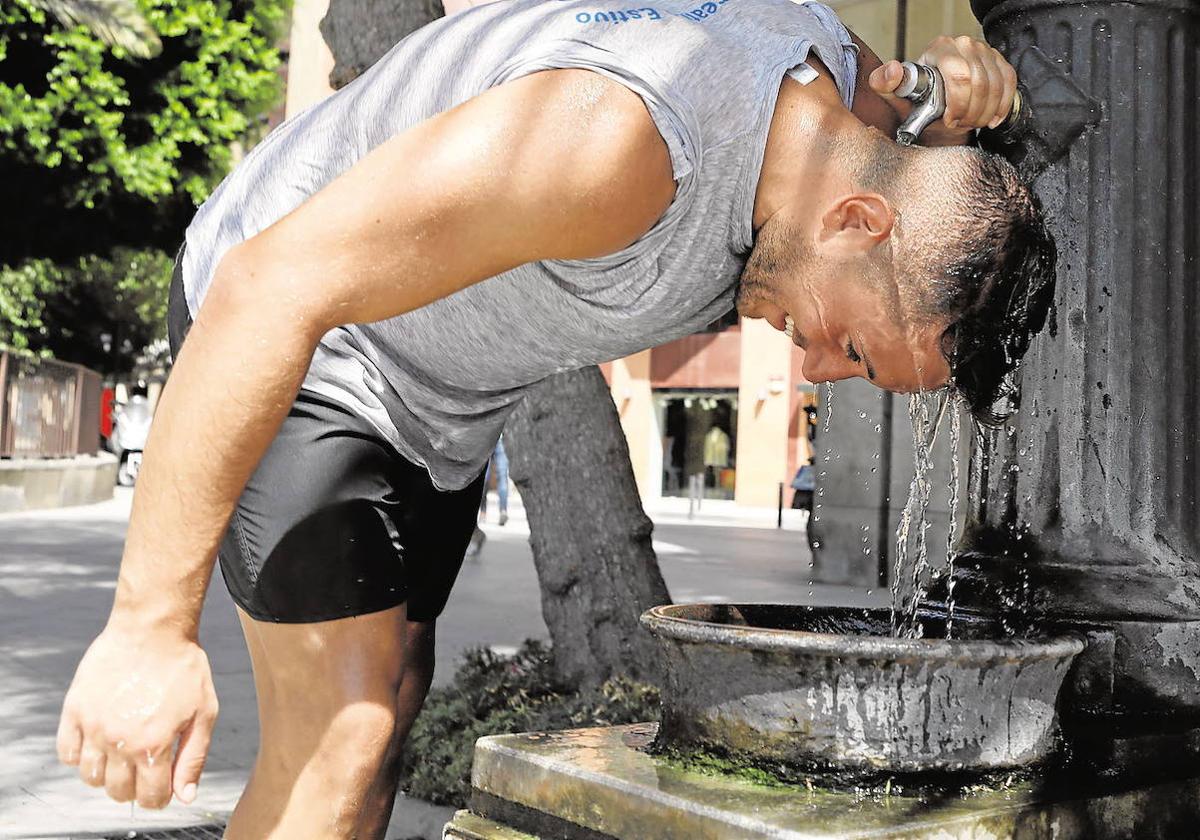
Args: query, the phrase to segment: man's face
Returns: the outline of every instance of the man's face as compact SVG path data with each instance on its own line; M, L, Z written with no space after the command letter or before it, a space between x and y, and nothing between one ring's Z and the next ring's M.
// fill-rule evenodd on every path
M793 231L783 219L771 219L761 228L741 279L736 308L743 317L762 317L783 332L789 316L793 325L792 341L806 350L802 373L812 383L862 377L889 391L908 392L937 389L948 383L950 372L939 346L946 323L910 323L889 260L880 252L853 255L821 253Z

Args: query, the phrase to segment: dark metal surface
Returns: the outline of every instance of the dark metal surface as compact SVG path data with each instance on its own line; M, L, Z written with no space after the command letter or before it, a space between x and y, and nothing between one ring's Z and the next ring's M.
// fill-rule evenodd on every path
M1060 160L1084 130L1097 124L1101 116L1100 104L1089 96L1053 61L1037 45L1029 45L1008 57L1020 78L1020 99L1022 107L1011 125L981 133L981 145L988 150L1003 154L1013 162L1026 180L1033 180L1052 164Z
M955 592L959 604L1010 609L1082 626L1104 625L1113 639L1108 651L1071 690L1074 710L1158 720L1200 716L1200 375L1197 269L1200 265L1200 97L1200 4L1193 0L1146 0L1116 3L1067 0L974 0L988 40L1023 66L1038 67L1048 81L1031 91L1033 120L1044 125L1004 151L1018 160L1052 151L1036 185L1060 249L1055 312L1022 365L1020 405L1010 434L995 435L991 462L976 461L972 470L973 526Z
M642 621L663 645L666 663L661 738L671 748L710 750L743 758L822 768L864 768L906 772L984 770L1026 765L1046 757L1054 743L1056 695L1072 659L1085 647L1077 636L1042 639L1004 638L996 625L956 619L955 628L965 639L891 639L889 611L783 605L696 604L658 607L646 612ZM937 618L928 615L930 636L938 635Z

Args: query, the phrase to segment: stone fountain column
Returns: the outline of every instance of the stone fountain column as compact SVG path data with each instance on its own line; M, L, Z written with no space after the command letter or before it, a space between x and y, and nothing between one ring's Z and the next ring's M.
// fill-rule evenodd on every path
M1059 246L1056 304L1046 331L1035 341L1022 366L1019 411L1008 430L992 435L992 458L985 460L977 439L971 481L976 503L959 566L956 601L985 608L1001 604L1091 630L1095 644L1074 678L1074 708L1123 720L1155 718L1152 731L1200 717L1200 370L1200 49L1200 3L1195 0L1138 0L1110 2L1067 0L972 0L988 40L1010 58L1027 86L1032 118L1002 150L1035 182Z

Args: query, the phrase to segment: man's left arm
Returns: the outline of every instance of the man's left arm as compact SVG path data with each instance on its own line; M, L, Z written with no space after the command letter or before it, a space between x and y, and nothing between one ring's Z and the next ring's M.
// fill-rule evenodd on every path
M939 68L945 81L947 106L943 118L926 128L919 140L923 146L963 145L970 142L975 129L998 126L1008 115L1016 91L1017 77L1014 69L999 52L984 42L965 36L940 36L933 40L916 62ZM852 32L851 37L859 49L859 63L853 112L864 122L892 136L911 108L910 102L893 95L903 76L900 61L883 62L871 48Z

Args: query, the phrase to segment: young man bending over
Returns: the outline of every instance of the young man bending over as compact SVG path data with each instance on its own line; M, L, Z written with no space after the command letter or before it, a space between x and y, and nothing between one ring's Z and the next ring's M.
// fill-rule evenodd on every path
M779 0L654 1L645 7L603 12L583 1L509 0L438 21L408 37L351 85L275 130L212 195L191 224L177 269L170 326L178 357L146 450L110 621L83 658L65 702L58 742L60 757L115 799L154 807L194 798L217 709L207 659L196 638L201 605L216 558L239 612L253 663L261 727L260 753L226 835L232 838L382 837L395 792L396 755L431 682L434 629L474 527L484 466L509 412L530 385L556 372L609 360L695 332L736 305L743 316L765 318L805 349L804 376L814 382L861 376L896 392L955 385L978 414L986 413L1003 377L1045 315L1043 280L1054 256L1031 195L1006 163L959 144L1006 115L1017 80L996 51L969 39L938 39L923 58L946 74L950 109L924 140L939 147L899 147L891 139L905 106L890 97L900 71L857 44L827 7Z

